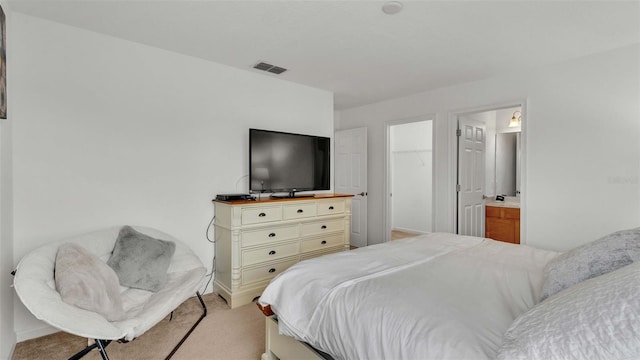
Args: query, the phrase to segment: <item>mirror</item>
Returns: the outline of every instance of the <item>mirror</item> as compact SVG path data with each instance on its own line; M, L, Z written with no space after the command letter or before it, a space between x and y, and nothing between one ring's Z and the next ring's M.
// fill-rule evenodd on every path
M520 192L520 132L510 132L506 133L497 133L495 144L495 195L519 196Z

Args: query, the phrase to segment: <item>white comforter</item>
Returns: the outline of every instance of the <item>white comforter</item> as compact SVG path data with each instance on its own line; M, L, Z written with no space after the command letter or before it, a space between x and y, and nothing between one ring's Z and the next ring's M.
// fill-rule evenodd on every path
M264 305L269 304L279 318L279 332L305 342L340 359L490 359L495 357L505 331L517 316L535 305L541 287L543 268L557 253L519 245L514 245L480 238L441 233L433 233L409 239L400 240L309 260L296 264L272 280L258 301Z

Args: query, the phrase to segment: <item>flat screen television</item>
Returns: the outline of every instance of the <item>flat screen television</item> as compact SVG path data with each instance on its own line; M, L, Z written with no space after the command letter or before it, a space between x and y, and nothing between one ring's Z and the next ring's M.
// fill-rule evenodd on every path
M317 136L290 133L256 129L249 129L249 161L250 165L249 174L249 191L256 193L268 193L287 192L283 197L295 197L298 191L330 190L330 138Z

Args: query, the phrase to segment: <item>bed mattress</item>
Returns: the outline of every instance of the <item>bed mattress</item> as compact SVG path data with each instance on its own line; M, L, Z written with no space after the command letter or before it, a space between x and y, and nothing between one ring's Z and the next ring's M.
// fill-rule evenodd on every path
M278 318L279 332L305 342L337 359L492 359L501 345L503 334L516 317L535 305L542 283L544 266L558 253L520 245L509 244L488 239L443 233L433 233L308 260L298 263L272 280L259 300L262 305L269 305Z

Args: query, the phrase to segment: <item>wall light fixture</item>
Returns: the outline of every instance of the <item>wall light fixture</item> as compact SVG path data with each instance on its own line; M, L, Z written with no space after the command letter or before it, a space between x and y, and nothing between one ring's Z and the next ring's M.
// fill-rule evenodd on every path
M516 127L521 126L521 112L519 111L515 111L513 114L511 119L508 125L508 127ZM515 115L518 114L518 116Z

